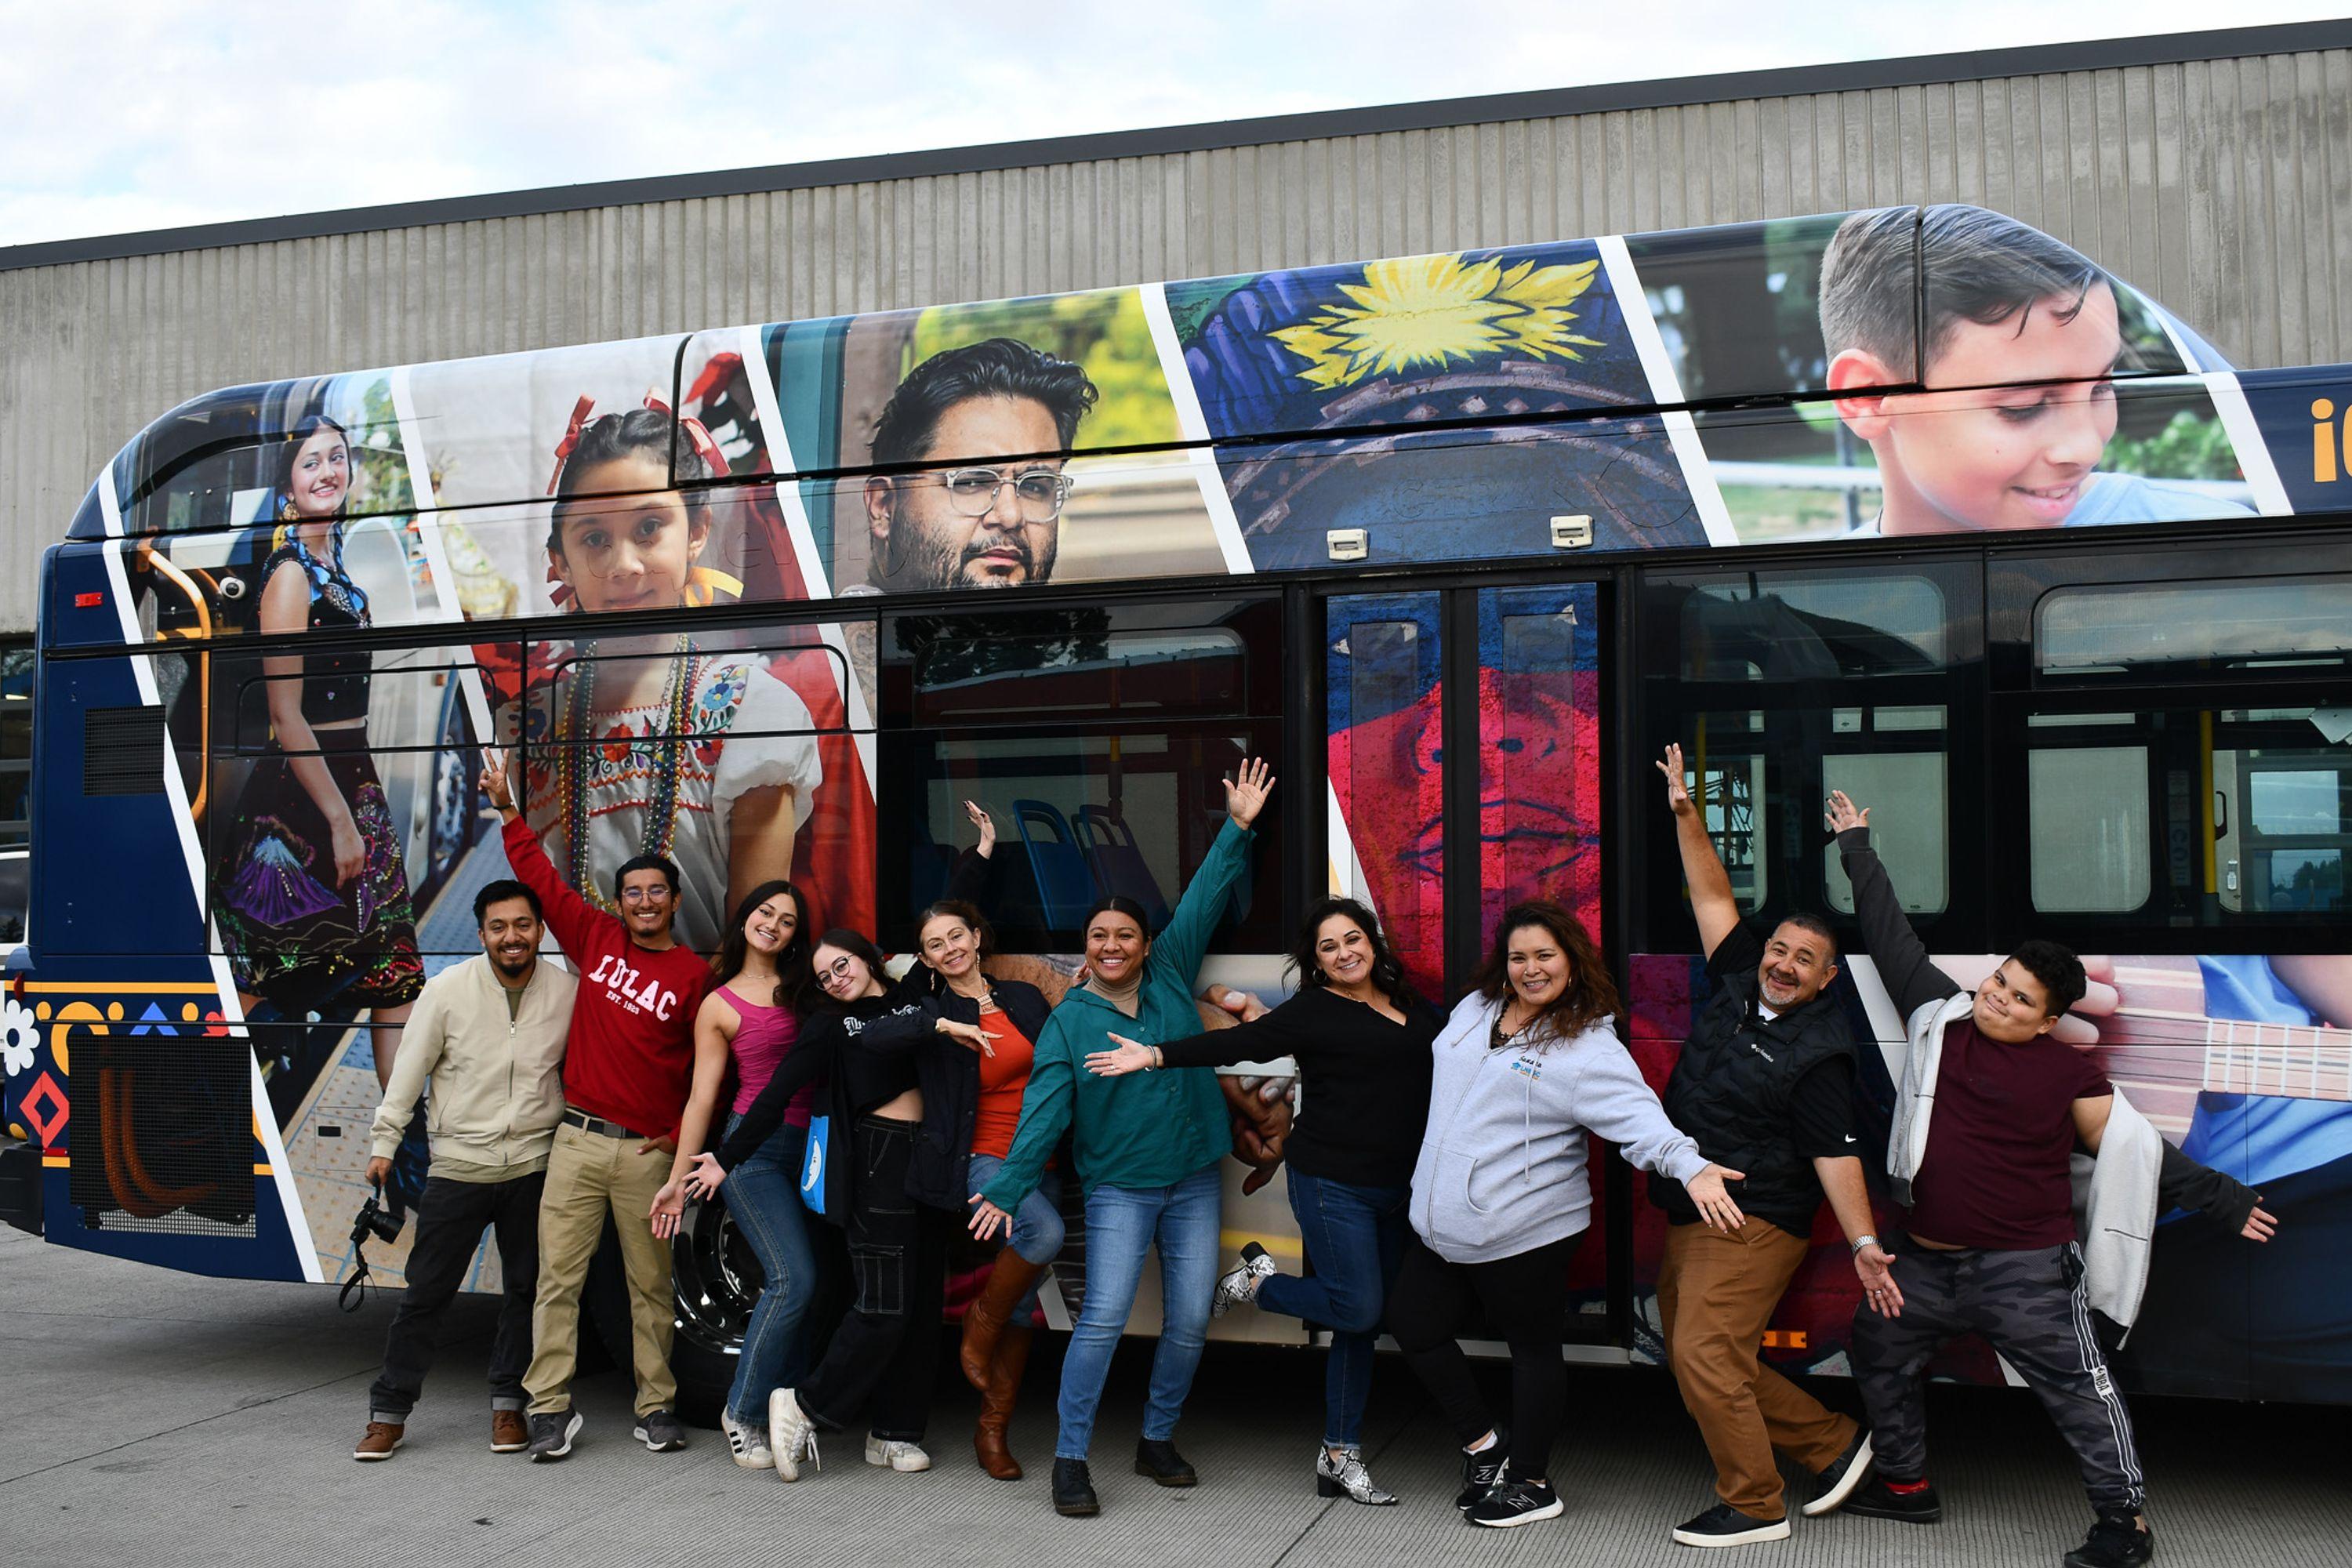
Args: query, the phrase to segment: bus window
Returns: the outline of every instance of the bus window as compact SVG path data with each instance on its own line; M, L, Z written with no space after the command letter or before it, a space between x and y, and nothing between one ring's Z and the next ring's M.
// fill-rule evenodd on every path
M1640 700L1647 758L1678 742L1743 913L1769 915L1804 910L1851 916L1853 892L1822 827L1824 797L1837 788L1873 810L1874 839L1909 911L1934 929L1947 916L1969 919L1977 907L1969 882L1953 880L1951 846L1972 841L1976 792L1955 790L1953 779L1969 777L1981 652L1980 578L1973 563L1925 563L1885 569L1857 564L1751 573L1655 574L1646 581L1639 607ZM1644 902L1652 951L1683 951L1692 939L1669 824L1660 813L1643 828L1654 895Z
M2057 588L2036 605L2033 639L2034 668L2042 677L2265 670L2325 672L2352 664L2352 575L2201 583L2104 584Z
M2339 922L2349 910L2344 868L2352 844L2352 719L2335 708L2297 706L2030 716L2027 725L2032 901L2037 912L2132 918L2160 926L2287 929Z
M1334 597L1327 610L1328 768L1336 818L1332 825L1335 885L1374 908L1410 980L1425 996L1445 994L1440 595L1425 593Z
M940 895L959 849L971 842L963 803L972 800L991 814L999 835L993 925L1008 951L1066 951L1077 946L1087 907L1106 893L1135 898L1155 930L1164 923L1224 821L1223 779L1247 755L1279 756L1280 602L1261 598L1236 605L1154 604L885 617L878 668L893 727L880 736L880 886L906 890L905 901L890 899L885 944L911 946L910 912ZM1246 879L1233 906L1241 915L1234 939L1262 950L1282 945L1278 896L1254 897ZM1268 878L1280 861L1278 816L1269 813L1251 864Z
M1601 732L1598 594L1591 584L1551 587L1484 590L1480 597L1479 802L1483 929L1493 929L1509 904L1533 896L1556 899L1575 911L1597 942L1602 939L1599 843L1602 826L1600 798Z
M28 647L0 648L0 847L28 842L33 698L34 650Z
M1858 803L1899 802L1901 810L1874 814L1872 841L1907 913L1939 914L1948 903L1948 855L1947 754L1938 750L1839 752L1822 758L1825 789L1843 792ZM1823 848L1824 880L1831 906L1842 914L1853 913L1853 889L1833 840ZM1884 727L1896 710L1881 709L1873 715ZM1936 711L1936 739L1940 742L1943 725L1940 710Z
M2039 747L2029 755L2028 804L2031 895L2035 910L2047 913L2126 912L2140 910L2148 900L2152 879L2148 752L2142 747L2092 744L2064 749Z

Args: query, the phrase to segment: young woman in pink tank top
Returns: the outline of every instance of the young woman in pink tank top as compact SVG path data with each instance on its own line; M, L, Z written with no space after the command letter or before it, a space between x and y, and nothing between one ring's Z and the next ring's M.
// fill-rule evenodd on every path
M674 1234L684 1205L679 1176L698 1154L730 1132L799 1039L799 1011L813 988L806 923L800 896L788 881L772 880L754 888L738 907L712 966L717 984L708 993L697 1017L695 1067L688 1103L682 1116L669 1192L677 1194L676 1211L656 1200L656 1234ZM817 1258L797 1183L807 1139L814 1087L793 1100L782 1127L732 1173L720 1193L730 1215L761 1263L765 1283L753 1308L721 1420L736 1464L748 1468L770 1468L766 1410L772 1390L797 1384L813 1359L800 1328L817 1292ZM719 1098L730 1064L738 1084L724 1127L712 1135Z

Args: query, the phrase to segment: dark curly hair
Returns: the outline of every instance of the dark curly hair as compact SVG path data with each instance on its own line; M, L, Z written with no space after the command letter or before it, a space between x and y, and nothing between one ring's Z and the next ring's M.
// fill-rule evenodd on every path
M1560 994L1544 1007L1521 1036L1528 1048L1540 1049L1555 1040L1567 1040L1595 1025L1621 1017L1622 1005L1601 952L1576 916L1564 906L1549 900L1531 900L1509 907L1497 924L1489 952L1475 977L1475 986L1489 1002L1504 1002L1511 993L1507 954L1512 935L1526 928L1539 928L1551 936L1570 960L1570 975Z
M1034 400L1046 407L1054 420L1060 447L1072 447L1079 423L1097 400L1098 391L1081 367L1013 339L1001 337L937 353L915 368L897 387L877 421L870 456L877 466L917 463L926 458L940 422L950 407L968 399L994 396Z

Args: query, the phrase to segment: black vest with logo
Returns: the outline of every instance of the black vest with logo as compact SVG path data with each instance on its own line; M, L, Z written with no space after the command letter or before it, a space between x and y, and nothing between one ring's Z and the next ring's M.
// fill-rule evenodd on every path
M1711 1163L1747 1173L1744 1180L1727 1184L1741 1209L1801 1237L1810 1235L1823 1193L1810 1159L1799 1153L1790 1108L1796 1085L1807 1071L1835 1056L1853 1056L1852 1032L1839 1001L1826 994L1768 1021L1756 1011L1758 979L1752 972L1726 976L1696 1017L1663 1100L1667 1115ZM1654 1174L1647 1184L1653 1199L1676 1222L1696 1221L1699 1214L1682 1184Z

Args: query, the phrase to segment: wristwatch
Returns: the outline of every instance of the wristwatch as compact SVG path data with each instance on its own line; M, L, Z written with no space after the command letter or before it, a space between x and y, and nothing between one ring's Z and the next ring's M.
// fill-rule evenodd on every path
M1866 1247L1877 1245L1880 1239L1874 1234L1864 1233L1851 1244L1851 1255L1857 1258L1862 1250Z

